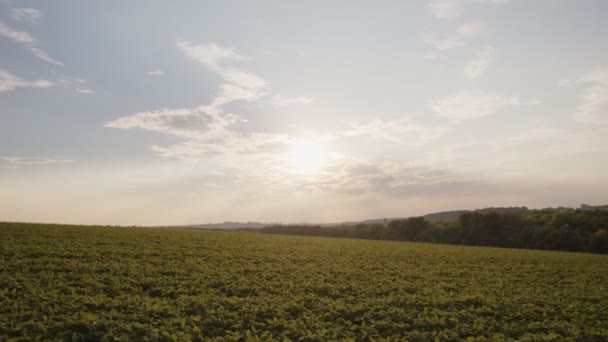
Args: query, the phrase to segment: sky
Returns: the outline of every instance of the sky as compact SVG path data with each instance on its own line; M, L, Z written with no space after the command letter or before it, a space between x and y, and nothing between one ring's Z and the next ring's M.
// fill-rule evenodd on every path
M52 1L0 0L0 220L89 224L172 225L230 221L293 222L334 222L417 215L438 211L503 206L551 207L608 204L608 0L534 0L300 1Z

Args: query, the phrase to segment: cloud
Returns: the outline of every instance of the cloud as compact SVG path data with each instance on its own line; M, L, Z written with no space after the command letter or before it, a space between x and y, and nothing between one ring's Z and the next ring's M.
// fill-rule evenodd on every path
M264 154L268 151L286 145L288 140L287 136L283 134L268 133L260 132L238 132L231 130L227 130L224 135L219 136L215 139L190 139L182 143L164 147L158 145L154 145L150 148L162 157L167 158L176 159L187 162L196 162L205 159L216 158L225 161L229 158L237 155L241 156L245 154L257 155Z
M458 36L442 37L438 37L432 33L428 33L424 35L424 42L428 45L432 46L436 50L442 51L444 50L448 50L464 46L466 42L462 37Z
M87 80L79 78L73 78L61 77L50 80L25 80L14 75L6 70L0 69L0 92L10 91L20 87L27 88L46 88L54 86L76 86L75 91L79 93L91 94L96 92L85 86L88 82Z
M442 19L451 18L455 18L460 16L462 12L462 6L461 1L457 0L431 0L429 5L432 13L435 17Z
M478 35L482 32L483 28L482 24L478 22L470 22L468 23L460 24L457 28L456 32L461 36L464 37L473 37Z
M38 47L37 42L28 32L16 30L11 28L4 23L0 22L0 36L11 39L12 40L23 45L32 55L38 58L46 61L53 64L59 65L63 65L63 63L52 58L43 50Z
M211 106L222 106L229 103L240 100L250 102L254 102L260 100L269 94L268 89L268 84L261 78L254 74L236 69L230 69L222 72L225 83L220 86L218 94L214 100Z
M445 187L448 183L461 182L460 177L441 170L427 167L411 166L390 162L376 162L348 157L344 157L336 160L326 168L325 173L320 177L311 182L308 186L318 191L328 191L340 193L359 194L374 192L402 196L416 196L427 193L431 187L440 185Z
M138 113L113 120L105 124L105 127L125 129L138 128L184 138L185 142L167 147L155 145L151 149L163 157L180 159L186 161L194 161L220 155L229 155L259 151L264 148L283 143L287 140L286 136L280 134L251 132L236 132L232 126L245 120L236 115L223 113L220 109L210 106L197 108L165 109Z
M125 129L139 128L152 131L193 139L202 138L207 136L214 137L225 134L227 128L239 121L239 117L231 114L223 114L216 109L208 107L172 109L165 108L160 110L141 112L131 115L115 119L105 124L106 127Z
M195 45L188 42L182 41L176 45L185 52L187 56L219 74L223 82L219 87L218 93L211 105L214 107L222 106L234 101L258 102L269 103L277 106L289 104L308 104L312 102L311 98L303 96L287 97L289 96L274 95L270 93L270 84L261 77L251 72L246 71L241 68L234 66L235 63L253 60L250 58L242 55L236 52L235 48L223 47L213 43Z
M512 2L512 0L475 0L480 3L491 4L507 4Z
M137 128L183 138L183 142L170 146L154 145L150 148L162 157L175 158L186 161L195 161L208 158L238 154L262 153L277 146L287 144L287 135L264 132L251 132L237 131L234 124L247 121L240 116L224 112L224 106L235 101L241 101L262 104L282 105L291 104L309 104L311 99L303 96L287 97L270 94L270 84L259 76L235 66L237 62L252 60L248 57L238 54L234 48L223 47L213 43L196 45L183 41L176 45L191 59L202 64L218 74L222 81L214 98L208 105L192 108L171 109L167 108L153 111L140 112L113 120L104 125L110 128L130 129Z
M80 93L91 94L96 92L87 86L88 82L87 80L81 78L67 77L63 76L55 79L52 82L53 84L58 86L73 87L76 92Z
M279 95L276 95L271 98L270 103L274 105L275 106L280 106L294 104L308 104L312 103L313 99L311 97L301 96L287 97Z
M20 87L27 88L27 87L36 88L47 88L55 85L51 82L46 80L24 80L16 76L5 70L0 69L0 92L4 92L13 90Z
M10 15L14 20L22 22L28 22L37 24L39 19L42 17L42 13L38 10L34 8L12 8L10 11Z
M444 99L433 101L430 106L437 116L443 117L454 120L461 120L472 119L482 117L493 113L510 106L515 106L525 104L532 104L536 102L523 101L520 97L508 97L496 94L473 90L462 90Z
M560 78L557 83L558 87L562 88L565 87L569 87L573 85L574 83L574 81L570 79L566 78Z
M219 92L211 106L221 106L239 100L254 102L268 95L269 84L257 75L233 66L230 64L241 61L250 60L250 58L240 55L232 48L222 47L214 43L196 45L182 41L177 44L190 58L204 65L208 68L218 73L225 83L220 85Z
M376 120L363 123L359 122L348 122L349 130L345 131L342 135L347 136L364 136L389 141L400 145L409 146L418 146L423 145L444 135L449 130L445 127L425 127L411 122L406 118L392 121Z
M162 76L166 73L162 70L152 70L154 71L150 71L149 70L148 75L155 76Z
M467 79L473 80L479 77L489 66L493 62L494 58L494 49L490 47L486 47L477 53L475 57L466 64L464 68L464 74Z
M574 114L574 119L582 123L595 124L608 124L608 67L599 67L590 71L579 77L577 83L587 85L582 93L577 96L581 102Z
M234 62L247 60L251 60L251 58L240 55L236 53L234 48L220 46L212 42L207 44L202 44L194 45L186 41L181 41L176 45L180 48L192 59L197 61L205 65L209 68L215 70L222 70L221 64L228 62Z
M608 86L608 67L599 67L590 71L579 77L578 83L593 83L605 86Z
M461 47L466 45L470 39L480 34L483 29L483 24L476 22L468 22L470 23L465 23L458 26L455 33L451 35L442 37L438 36L433 33L426 33L423 37L424 42L432 47L436 50L443 51Z
M586 169L581 165L577 165L578 172L575 176L589 179L592 173L599 174L602 169L594 156L608 152L608 137L602 129L593 129L581 131L573 131L566 129L541 125L523 130L512 136L482 139L470 139L438 149L415 161L416 165L440 166L466 174L489 175L496 179L508 179L512 181L514 177L522 177L529 180L545 181L552 177L559 178L566 175L572 176L571 172L555 172L555 164L552 160L559 162L566 158L571 162L567 165L562 165L563 169L579 163L591 163L590 169Z
M35 157L13 156L0 156L0 165L2 165L2 162L6 165L1 168L17 169L24 166L37 165L43 165L61 163L65 163L72 162L72 160L67 159L60 157Z
M264 196L299 194L303 193L324 195L333 194L359 195L373 193L403 197L413 197L442 192L454 193L471 191L472 186L462 175L444 170L431 167L409 165L392 162L375 161L336 154L332 154L320 169L313 174L298 174L298 170L289 167L289 162L285 160L289 155L270 155L258 156L254 159L250 159L248 165L256 165L255 168L237 165L236 179L233 184L250 196L258 198ZM458 186L466 183L466 186Z
M59 84L66 85L83 84L87 84L88 82L86 79L70 77L65 76L63 77L57 78L55 82Z
M429 5L432 13L436 18L443 19L451 19L461 17L463 12L464 3L468 1L465 0L430 0ZM476 2L483 4L508 4L513 0L476 0Z
M595 85L586 88L584 92L579 95L579 99L582 101L574 115L575 120L585 123L602 124L608 124L608 87L601 85Z
M44 51L39 48L32 46L26 46L26 47L32 54L33 55L38 58L46 61L53 64L59 65L63 65L63 63L52 58Z
M78 87L74 89L77 91L75 92L89 94L96 93L92 90L87 88L82 88Z
M2 36L13 40L16 42L25 44L28 43L32 43L36 40L28 33L24 31L15 30L9 27L5 23L0 22L0 36Z

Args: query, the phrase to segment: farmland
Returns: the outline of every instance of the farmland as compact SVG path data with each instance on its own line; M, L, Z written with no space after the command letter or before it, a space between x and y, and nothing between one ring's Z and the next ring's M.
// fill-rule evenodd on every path
M608 332L608 256L589 254L439 245L419 243L268 235L249 233L106 227L89 227L0 223L0 339L134 340L281 340L323 341L332 339L438 341L467 339L474 340L604 340Z

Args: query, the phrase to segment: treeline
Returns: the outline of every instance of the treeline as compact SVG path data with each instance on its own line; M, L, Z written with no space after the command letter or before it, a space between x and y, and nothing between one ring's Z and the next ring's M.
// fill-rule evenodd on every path
M425 242L463 245L539 249L544 250L575 251L608 254L608 210L555 209L507 211L485 211L465 212L459 215L456 220L436 221L432 222L422 217L394 220L384 223L362 224L326 227L309 225L275 225L262 228L261 233L369 239Z

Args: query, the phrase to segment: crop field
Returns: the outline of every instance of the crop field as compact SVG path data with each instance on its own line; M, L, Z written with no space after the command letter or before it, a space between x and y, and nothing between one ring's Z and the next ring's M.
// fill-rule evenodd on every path
M414 243L268 235L248 233L129 228L89 227L0 223L0 340L58 339L63 340L237 340L248 341L407 340L411 341L484 340L555 341L562 340L603 341L608 335L608 256L585 254L437 245Z

